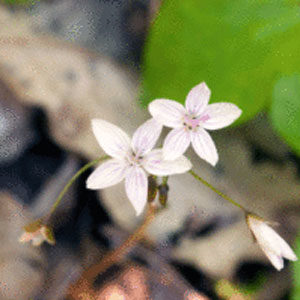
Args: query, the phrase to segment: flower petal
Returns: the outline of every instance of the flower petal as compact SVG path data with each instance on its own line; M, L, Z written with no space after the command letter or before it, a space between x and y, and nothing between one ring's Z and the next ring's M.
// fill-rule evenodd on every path
M163 153L164 159L169 160L173 160L181 156L186 150L190 144L191 139L190 138L190 132L183 127L179 128L176 128L169 132L164 141L163 148Z
M32 239L32 245L35 246L39 246L45 241L44 237L40 234L36 236Z
M136 215L140 215L143 210L146 204L147 200L148 186L148 182L147 177L145 173L142 168L135 166L131 166L126 173L125 184L126 193L135 210L136 210Z
M295 261L297 258L293 251L286 241L271 227L264 222L260 220L261 224L255 228L257 233L256 232L257 237L261 240L260 244L264 244L264 248L270 249L276 254L284 257L287 259Z
M174 160L164 160L163 157L163 151L160 149L156 149L148 153L144 158L144 160L143 165L147 172L154 175L161 176L166 176L174 174L179 174L184 173L188 171L192 168L192 164L191 163L185 156L181 156L178 158Z
M238 118L239 118L242 112L235 104L229 103L215 103L207 106L203 113L201 117L205 119L205 121L203 121L203 127L206 129L213 130L223 128L230 125L231 124Z
M188 112L193 115L198 116L202 113L208 104L211 93L210 89L208 87L205 82L202 82L191 89L186 98L186 100L185 105Z
M279 236L281 240L281 248L282 256L287 259L293 261L297 261L298 259L297 257L291 248L286 242L285 240L284 240Z
M274 267L279 271L284 267L284 262L281 256L280 256L273 252L268 249L264 249L262 246L262 249L265 254L268 258Z
M154 146L158 139L162 130L162 125L153 118L151 118L139 127L135 132L132 139L132 148L136 154L138 156L142 156L149 152Z
M193 147L195 151L199 157L205 160L212 165L215 166L218 160L218 155L216 147L212 139L208 133L203 129L199 127L195 132L191 131L191 140Z
M93 132L99 144L107 154L115 158L121 158L125 157L128 152L131 149L130 144L130 139L126 133L121 129L115 125L101 119L92 119L92 126Z
M247 222L259 245L263 251L277 270L281 270L284 264L283 257L294 261L298 259L295 254L288 244L280 236L276 231L265 222L261 219L253 215L249 214L247 217Z
M92 190L105 188L116 184L120 182L125 176L125 172L128 167L128 166L125 161L120 160L116 159L110 159L102 164L94 170L87 180L86 183L87 188Z
M19 242L24 243L28 242L33 239L33 235L32 233L24 232L23 232L19 239Z
M182 126L183 122L183 118L186 112L186 110L183 105L175 101L166 99L156 99L150 103L148 107L149 109L150 114L159 122L164 125L168 127L175 128Z

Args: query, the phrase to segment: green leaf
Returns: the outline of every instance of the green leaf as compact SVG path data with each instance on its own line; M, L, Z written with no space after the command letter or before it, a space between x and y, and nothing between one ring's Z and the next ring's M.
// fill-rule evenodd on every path
M292 295L292 300L299 300L300 298L300 265L299 260L297 261L293 262L293 269L294 289ZM298 258L299 259L300 257L300 235L299 233L295 243L296 255Z
M289 76L286 76L280 79L276 84L274 88L273 97L273 101L271 109L271 119L273 124L275 128L278 132L286 141L293 149L300 156L300 73Z
M0 4L2 1L4 4L13 5L20 5L22 6L33 5L40 1L41 0L0 0Z
M192 87L202 81L206 82L212 91L212 102L232 102L238 105L243 111L240 122L251 119L257 112L270 105L274 83L278 73L288 74L292 72L300 71L299 49L300 45L300 12L299 1L289 0L234 0L186 0L182 1L164 0L159 14L150 31L144 54L143 79L143 104L146 105L156 98L170 98L183 103L188 92Z

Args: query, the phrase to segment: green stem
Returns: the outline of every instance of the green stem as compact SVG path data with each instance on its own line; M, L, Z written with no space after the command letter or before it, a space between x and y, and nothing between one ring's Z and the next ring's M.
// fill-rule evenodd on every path
M248 210L241 205L232 199L228 196L217 189L209 183L194 172L195 171L190 170L189 172L194 178L198 180L213 191L226 200L235 206L245 211L245 212Z
M96 159L88 163L81 168L68 182L58 196L52 207L50 212L48 216L49 217L53 214L63 197L70 187L76 180L79 176L91 167L104 160L108 158L108 156L103 156L101 157Z
M164 176L166 177L163 177L162 181L162 185L166 185L168 181L168 176Z

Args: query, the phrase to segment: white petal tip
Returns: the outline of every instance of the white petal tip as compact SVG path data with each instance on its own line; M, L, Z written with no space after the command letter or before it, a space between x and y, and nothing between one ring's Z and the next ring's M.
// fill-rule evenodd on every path
M242 112L242 110L238 107L236 105L236 119L237 119L241 116Z
M139 211L136 210L135 213L136 217L138 217L142 214L143 210Z
M272 256L274 255L268 257L270 260L273 266L279 271L281 271L284 267L284 262L281 256Z
M218 160L210 162L209 163L214 167L215 167L218 161Z
M96 190L97 189L96 186L91 183L92 182L86 181L86 187L87 189Z
M217 157L213 159L209 159L201 158L203 159L208 163L214 167L215 167L218 162L219 158Z
M134 207L136 217L138 217L143 213L145 206L137 205L132 203L133 209Z
M91 119L92 128L94 126L98 123L102 123L102 121L103 120L99 119L93 118L95 119Z
M273 266L275 267L277 271L281 271L282 270L284 266Z
M288 259L292 261L296 261L299 259L297 257L293 252L289 257L285 257Z
M207 84L205 83L207 82L201 82L199 85L200 87L205 89L210 90Z

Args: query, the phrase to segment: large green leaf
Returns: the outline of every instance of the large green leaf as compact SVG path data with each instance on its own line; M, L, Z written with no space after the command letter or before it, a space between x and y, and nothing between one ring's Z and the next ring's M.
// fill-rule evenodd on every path
M300 154L300 73L293 75L284 77L279 80L274 87L272 107L271 108L271 119L273 124L275 128L278 132L294 150L296 153Z
M169 98L183 102L188 91L195 85L202 81L206 82L212 91L212 101L226 101L235 103L244 111L240 121L247 120L270 103L274 82L280 73L286 74L300 70L299 50L300 46L300 12L299 1L289 0L186 0L182 1L164 0L159 14L150 31L145 50L143 76L143 104L146 105L155 98Z
M24 6L24 5L26 6L33 5L40 1L41 0L0 0L0 4L1 3L12 5L20 5Z

